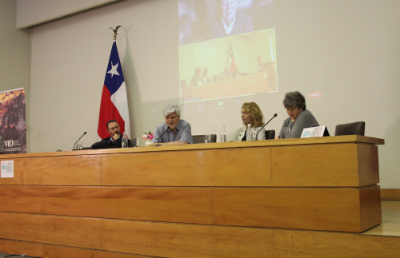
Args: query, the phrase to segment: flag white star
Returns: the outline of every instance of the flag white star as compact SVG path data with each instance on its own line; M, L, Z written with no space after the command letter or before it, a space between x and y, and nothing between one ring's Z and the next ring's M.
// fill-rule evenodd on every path
M110 76L113 77L113 75L118 75L119 77L119 74L117 70L119 64L118 63L115 65L112 64L112 61L111 63L112 67L110 71L106 72L112 75Z

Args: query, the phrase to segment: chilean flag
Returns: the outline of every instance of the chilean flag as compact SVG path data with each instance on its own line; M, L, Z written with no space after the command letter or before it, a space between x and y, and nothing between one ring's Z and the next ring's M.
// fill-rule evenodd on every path
M233 73L236 71L236 67L235 60L231 44L230 46L228 60L228 64L230 68L230 72Z
M102 94L100 109L98 128L98 134L102 139L110 136L107 130L106 125L109 120L116 120L119 125L121 135L125 132L130 136L130 123L126 87L121 67L121 63L119 57L115 40L112 47L105 78Z

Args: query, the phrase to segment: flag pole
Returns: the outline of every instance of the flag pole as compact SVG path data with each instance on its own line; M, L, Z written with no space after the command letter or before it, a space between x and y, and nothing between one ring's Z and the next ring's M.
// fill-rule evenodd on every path
M118 29L122 26L120 25L116 26L116 28L114 29L111 27L109 28L113 30L114 34L113 33L113 38L115 41L118 34L117 33Z
M127 103L128 103L127 99L125 79L124 79L116 42L117 32L120 27L120 25L113 28L109 28L113 30L113 36L114 42L113 42L105 76L102 93L100 107L98 129L98 134L102 139L110 136L105 126L108 121L113 120L117 121L120 127L120 131L123 135L125 131L129 137L130 135L130 126L129 111Z

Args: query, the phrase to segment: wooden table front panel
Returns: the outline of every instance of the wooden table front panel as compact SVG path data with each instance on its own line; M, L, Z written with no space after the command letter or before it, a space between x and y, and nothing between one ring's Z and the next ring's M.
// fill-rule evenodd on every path
M261 234L257 232L255 244L245 241L239 243L237 237L230 238L228 234L233 232L228 229L211 238L208 234L200 235L196 234L195 239L204 237L209 240L197 240L198 245L188 238L184 242L178 232L172 232L172 237L164 238L165 234L159 238L154 233L154 241L143 240L138 243L136 248L125 247L124 249L137 253L146 253L145 256L140 255L89 249L83 249L30 242L0 239L0 250L7 253L26 254L33 257L66 258L84 257L101 258L139 258L152 257L156 258L155 253L164 253L163 257L227 257L231 258L288 257L306 257L317 258L324 257L328 258L347 257L357 258L361 257L380 258L398 257L400 252L400 238L383 236L368 236L361 234L356 234L294 230L261 229L267 233ZM128 232L124 237L129 239L138 236ZM126 245L128 239L124 239L120 246ZM203 245L211 240L215 242L210 245ZM141 233L147 232L150 236L154 232L145 230ZM169 248L165 246L170 242L174 243ZM222 248L217 245L221 239ZM189 251L187 246L194 247ZM113 249L119 248L114 245ZM250 241L255 239L250 237ZM231 249L226 251L226 247Z
M136 221L109 219L93 219L74 217L5 213L0 212L0 235L8 239L49 244L90 249L152 256L169 257L269 257L273 248L273 231L254 228L231 227L187 224Z
M77 156L66 156L50 157L28 158L4 159L2 160L14 160L14 178L0 178L0 185L101 185L101 155L79 155Z
M43 213L48 214L89 217L113 218L134 220L163 221L203 224L212 224L212 191L210 188L166 187L47 187L44 189L43 204Z
M341 144L309 145L282 146L282 147L271 148L271 164L272 186L281 186L304 187L312 186L321 187L355 187L375 184L379 183L379 175L377 147L371 144L364 144L345 143Z
M167 186L271 186L270 161L270 149L265 147L259 147L257 148L243 148L208 150L200 150L156 152L150 153L138 153L127 155L102 155L102 177L103 185Z
M213 218L215 224L244 226L265 227L318 230L352 232L362 232L382 222L379 195L375 198L377 192L379 192L379 186L372 186L363 188L242 188L238 189L232 188L219 188L213 189ZM365 221L361 218L369 218Z
M252 188L230 187L226 188L216 187L55 187L34 187L9 186L1 188L0 197L0 211L7 212L19 212L68 216L123 219L128 220L161 221L199 224L230 225L252 227L267 227L354 232L361 232L381 222L379 190L379 186L374 186L358 188ZM13 198L14 194L20 197Z
M74 255L81 254L107 258L107 252L113 252L111 257L149 256L174 257L274 257L273 248L280 243L270 228L276 228L360 232L381 223L378 168L377 147L373 144L382 144L382 140L356 137L333 137L325 139L294 139L245 143L202 144L199 148L193 146L157 148L139 148L120 150L87 151L50 154L4 155L2 160L15 160L15 178L0 178L0 239L0 246L8 240L18 241L20 247L50 257L58 251ZM354 142L360 138L364 142Z
M50 244L55 244L85 248L101 249L101 236L102 220L91 218L83 218L45 215L9 213L0 212L0 233L3 239L9 239Z
M72 185L157 186L208 186L285 187L289 186L296 187L322 186L331 187L356 187L375 184L379 183L379 177L377 147L371 144L339 143L337 144L295 145L272 147L266 147L188 150L152 152L142 152L73 156L42 157L38 158L14 159L15 165L15 178L0 178L0 185Z

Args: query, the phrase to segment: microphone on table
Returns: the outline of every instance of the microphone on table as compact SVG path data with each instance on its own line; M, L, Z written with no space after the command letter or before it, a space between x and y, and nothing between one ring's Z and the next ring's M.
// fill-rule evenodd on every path
M88 132L84 132L82 136L74 143L73 150L76 150L76 143Z
M261 130L263 130L265 126L269 124L269 123L273 118L277 117L277 113L275 113L271 119L257 132L255 140L257 140L258 134Z
M155 146L160 146L160 140L165 132L167 132L170 128L170 126L168 126L166 130L162 133L158 139L158 144Z

